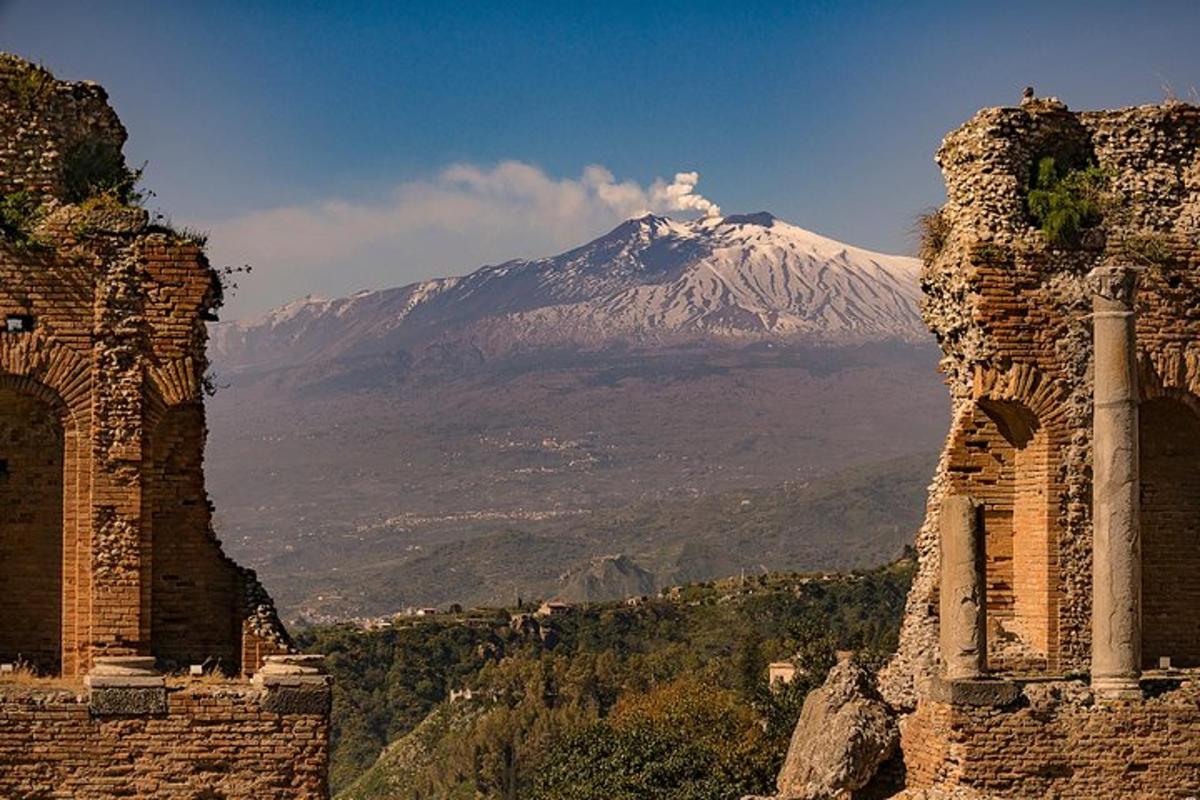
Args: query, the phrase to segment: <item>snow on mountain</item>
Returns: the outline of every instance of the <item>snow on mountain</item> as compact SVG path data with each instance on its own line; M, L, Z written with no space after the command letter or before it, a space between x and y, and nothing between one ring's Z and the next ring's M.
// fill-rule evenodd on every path
M486 266L464 277L437 279L388 290L363 292L341 299L304 298L254 320L214 325L211 351L215 362L224 370L259 370L329 359L410 350L446 342L467 342L484 352L563 345L597 347L613 344L668 343L703 339L788 340L827 343L850 343L882 339L923 340L927 335L918 313L918 260L875 253L822 237L764 213L681 221L651 215L626 221L603 237L558 256Z

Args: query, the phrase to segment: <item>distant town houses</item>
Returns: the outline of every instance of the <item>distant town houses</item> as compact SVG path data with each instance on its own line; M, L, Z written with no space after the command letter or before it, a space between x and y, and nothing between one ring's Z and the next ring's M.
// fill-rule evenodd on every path
M555 617L564 616L570 613L573 608L568 604L561 601L548 601L541 604L535 615L539 617Z
M793 660L773 662L768 665L768 684L773 690L789 684L795 679L798 669Z

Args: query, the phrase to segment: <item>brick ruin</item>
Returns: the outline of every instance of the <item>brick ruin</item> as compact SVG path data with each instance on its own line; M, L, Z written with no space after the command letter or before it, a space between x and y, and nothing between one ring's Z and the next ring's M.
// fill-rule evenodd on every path
M946 179L948 201L930 221L923 277L924 315L944 351L942 368L953 398L953 422L930 494L928 519L917 540L919 570L908 604L899 653L879 681L887 703L902 713L901 746L909 796L1030 797L1190 797L1200 791L1200 430L1200 108L1180 103L1077 114L1056 100L1027 97L1019 107L985 109L946 138L936 157ZM1105 185L1091 216L1069 239L1055 240L1031 213L1028 194L1046 157L1079 173L1089 168Z
M131 172L120 154L127 134L98 85L62 82L17 58L0 56L0 412L0 662L17 668L0 676L0 797L326 798L330 689L318 660L297 655L256 575L226 558L214 534L204 481L206 324L222 301L221 278L205 259L201 240L156 223L135 201ZM199 681L178 676L198 664L211 676Z

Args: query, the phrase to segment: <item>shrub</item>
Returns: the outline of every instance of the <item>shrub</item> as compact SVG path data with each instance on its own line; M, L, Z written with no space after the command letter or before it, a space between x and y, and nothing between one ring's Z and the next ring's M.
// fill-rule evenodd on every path
M1170 243L1165 237L1154 234L1138 234L1124 237L1117 246L1117 251L1123 260L1135 266L1150 267L1167 267L1173 265L1175 258Z
M531 796L541 800L722 800L768 790L776 770L758 718L740 703L734 692L707 685L689 676L621 702L610 718L595 723L563 739L553 747L537 771Z
M50 72L40 65L26 64L21 64L19 68L7 77L7 88L12 95L14 103L18 110L27 114L33 112L49 94L53 86L54 78Z
M917 232L919 240L918 254L923 262L929 263L936 259L943 251L948 240L951 226L949 221L941 209L935 209L920 215L917 220Z
M1075 247L1079 245L1083 231L1098 226L1102 220L1108 197L1109 178L1106 172L1094 165L1064 171L1054 157L1047 156L1039 160L1034 182L1027 199L1028 210L1041 229L1050 244L1060 247Z
M79 203L100 195L109 195L125 205L139 205L147 194L137 188L143 176L144 167L135 170L128 167L119 147L111 142L95 138L90 138L82 141L70 149L64 157L63 168L64 201L68 203Z
M39 199L26 189L0 196L0 236L17 246L29 246L36 243L32 234L41 212Z

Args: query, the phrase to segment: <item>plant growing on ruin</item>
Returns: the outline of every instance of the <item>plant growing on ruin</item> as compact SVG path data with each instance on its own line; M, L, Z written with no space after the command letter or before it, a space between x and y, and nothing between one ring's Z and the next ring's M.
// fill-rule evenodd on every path
M211 398L216 396L222 389L229 388L230 384L221 382L219 378L215 372L209 371L202 376L200 382L200 388L205 396Z
M1134 234L1122 238L1116 248L1118 254L1122 261L1134 266L1151 267L1168 267L1174 264L1175 256L1166 237L1158 234Z
M1095 164L1073 169L1064 169L1055 157L1047 156L1039 160L1035 178L1027 198L1028 209L1050 244L1060 247L1077 247L1080 243L1083 232L1100 224L1109 201L1109 175Z
M936 259L943 251L948 241L951 227L950 221L941 209L934 209L920 215L917 219L916 227L919 240L918 254L923 262L929 263Z
M209 240L209 232L187 226L183 226L175 231L176 235L182 239L194 245L202 250L206 248ZM244 271L249 271L248 264Z
M68 203L80 203L97 196L106 195L125 205L140 205L150 194L139 187L145 168L132 169L127 166L120 148L112 142L90 137L80 142L68 151L63 160L63 173L64 201Z
M217 313L227 300L238 288L236 276L250 273L253 269L252 265L244 264L240 268L227 265L220 268L212 268L213 282L207 310L203 318L208 321L218 321Z
M996 267L1004 266L1012 261L1012 254L1009 248L989 242L983 242L973 247L971 251L972 259L974 263Z
M54 83L54 76L42 66L22 62L19 67L7 77L6 86L13 99L13 103L20 112L28 114L35 110L43 101L51 91Z
M29 247L39 244L32 232L41 216L41 205L37 196L26 190L22 190L0 196L0 237L19 247Z

